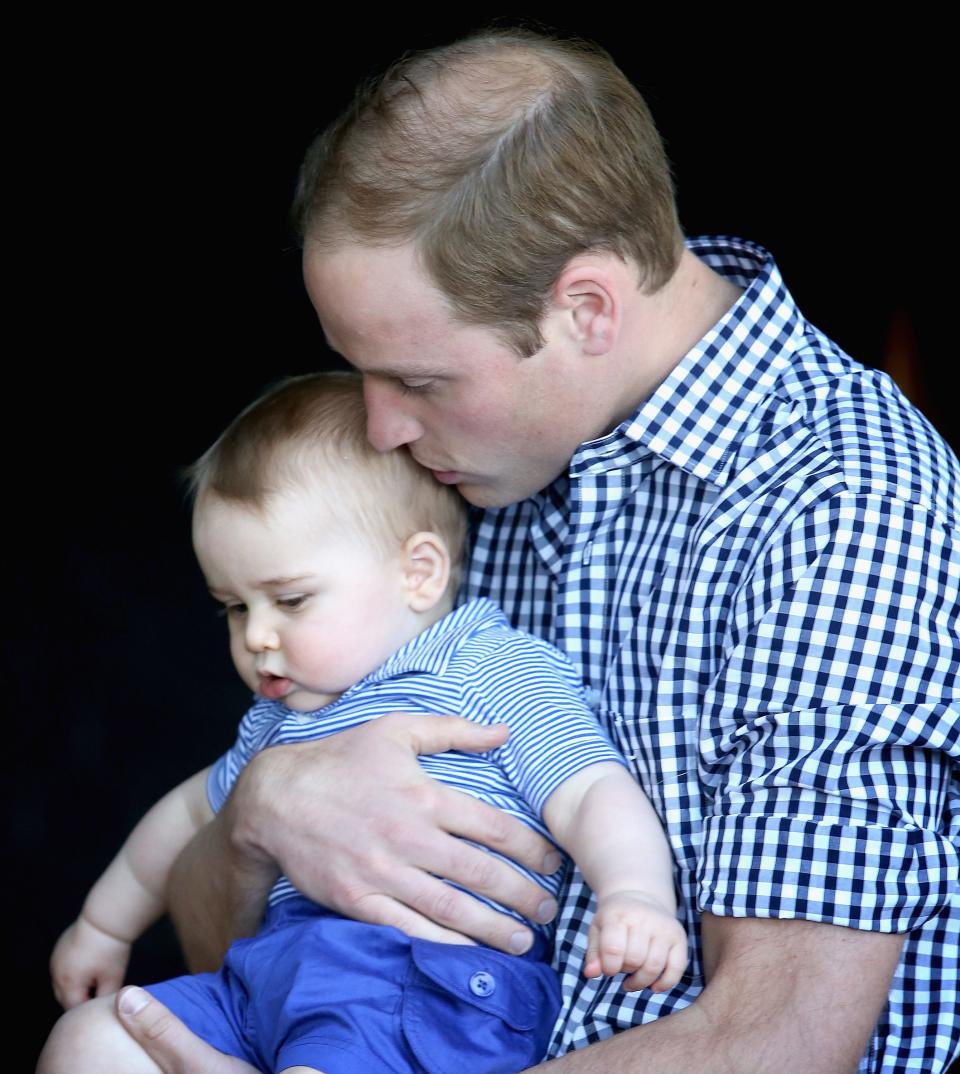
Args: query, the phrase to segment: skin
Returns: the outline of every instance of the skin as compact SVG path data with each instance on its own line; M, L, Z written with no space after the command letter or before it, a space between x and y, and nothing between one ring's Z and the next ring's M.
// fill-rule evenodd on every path
M702 918L708 985L698 1000L683 1010L535 1068L566 1074L675 1074L679 1071L700 1070L721 1074L855 1074L870 1033L884 1005L904 937L861 932L808 921L721 919L708 914ZM160 1003L135 989L147 1002L133 1014L120 1009L117 1014L128 1032L150 1052L164 1074L241 1074L252 1069L222 1055L188 1032Z
M602 435L631 413L738 297L736 290L687 253L673 279L655 296L639 293L633 268L611 255L586 254L573 259L555 283L542 326L546 348L522 362L489 330L458 324L421 270L413 248L343 248L322 254L308 245L305 252L305 283L330 343L364 374L369 439L380 450L406 444L414 457L478 506L493 506L522 500L557 477L580 442ZM850 930L817 922L703 917L706 989L687 1009L565 1056L549 1068L572 1074L691 1070L831 1074L855 1069L885 1001L904 937ZM390 789L377 779L363 787L377 794L378 806L354 798L343 819L357 807L362 854L325 846L316 850L337 875L361 876L386 906L402 905L462 933L508 949L483 915L451 896L437 900L423 875L409 888L410 867L451 877L462 867L441 831L435 791L409 775L413 753L441 745L418 720L399 725L384 719L377 725L377 747L340 738L336 760L315 755L277 758L284 779L349 792L348 784L374 769L389 774ZM281 787L274 773L238 784L235 807L219 816L201 849L181 861L181 929L189 944L203 944L198 931L212 927L221 940L261 896L269 870L297 853L305 832L281 846L295 812L288 801L271 814L265 786ZM208 1051L152 1003L124 1023L169 1072L219 1071ZM502 830L471 837L517 856L521 848ZM227 899L215 904L205 873L226 874ZM507 903L505 879L482 870L487 892ZM358 858L388 865L378 877ZM467 834L464 824L443 819L446 830ZM403 824L387 830L383 816L403 816Z

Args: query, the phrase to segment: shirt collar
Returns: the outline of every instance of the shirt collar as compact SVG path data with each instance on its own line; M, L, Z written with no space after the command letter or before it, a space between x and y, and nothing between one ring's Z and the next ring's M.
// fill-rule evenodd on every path
M481 630L506 623L503 613L495 603L485 598L477 598L455 609L411 640L347 693L364 684L386 680L403 674L416 673L443 674L464 642Z
M786 367L804 332L804 322L770 254L757 244L730 237L706 237L687 240L687 247L714 270L745 290L739 299L718 323L690 350L634 415L605 437L581 445L571 462L570 476L628 465L632 457L653 454L701 479L722 487L729 480L729 453L743 427Z

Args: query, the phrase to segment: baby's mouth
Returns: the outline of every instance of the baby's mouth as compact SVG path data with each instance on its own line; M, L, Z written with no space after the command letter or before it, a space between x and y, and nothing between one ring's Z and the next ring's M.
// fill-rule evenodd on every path
M268 672L258 672L259 683L257 692L266 699L275 700L284 696L290 689L292 682L289 678L274 675Z

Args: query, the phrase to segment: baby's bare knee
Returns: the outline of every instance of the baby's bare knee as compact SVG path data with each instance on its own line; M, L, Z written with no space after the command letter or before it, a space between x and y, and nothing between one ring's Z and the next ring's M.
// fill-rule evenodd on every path
M55 1025L40 1056L36 1074L160 1074L159 1069L139 1046L126 1032L114 1013L114 995L91 1000L66 1012Z

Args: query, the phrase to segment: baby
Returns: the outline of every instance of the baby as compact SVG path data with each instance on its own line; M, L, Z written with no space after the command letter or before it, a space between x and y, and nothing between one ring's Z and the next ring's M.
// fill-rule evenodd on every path
M110 992L121 985L132 942L163 912L166 877L179 852L224 803L242 767L262 748L327 736L393 711L457 714L480 723L509 725L509 740L487 754L448 753L419 759L429 775L510 813L554 841L576 861L598 898L583 971L590 976L666 966L651 986L661 992L675 986L686 963L686 937L677 921L670 852L655 813L597 724L570 662L547 643L512 629L497 606L482 598L453 609L466 530L461 500L401 451L378 454L366 443L361 381L349 374L321 374L286 380L243 412L193 468L195 551L211 593L225 608L234 665L258 698L241 722L237 743L219 761L172 791L147 813L90 893L76 922L58 940L51 961L55 994L66 1009L40 1057L39 1074L158 1071L115 1019ZM426 942L391 928L350 920L308 901L282 876L274 887L258 934L233 943L219 972L182 977L148 988L200 1036L261 1071L371 1074L459 1069L474 1074L522 1070L542 1058L561 1000L547 926L528 922L538 938L525 956L507 955L482 945ZM526 874L556 897L563 871L550 876Z

